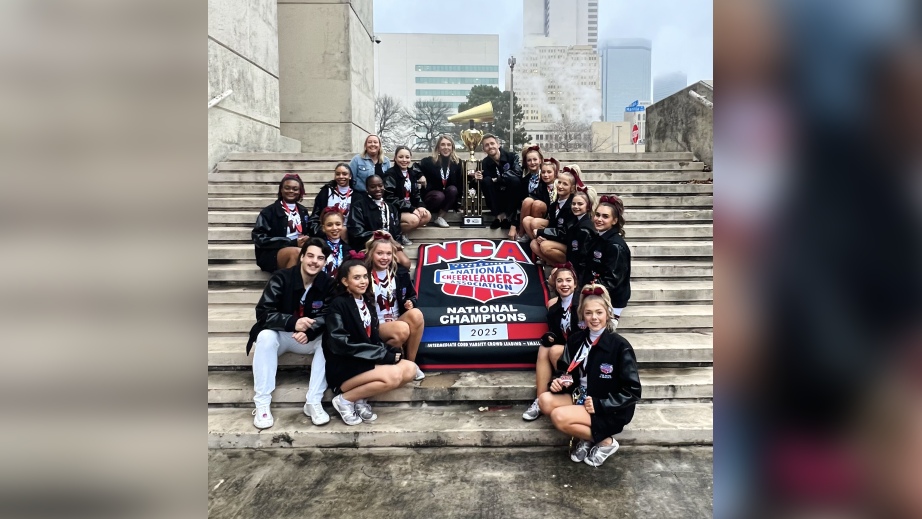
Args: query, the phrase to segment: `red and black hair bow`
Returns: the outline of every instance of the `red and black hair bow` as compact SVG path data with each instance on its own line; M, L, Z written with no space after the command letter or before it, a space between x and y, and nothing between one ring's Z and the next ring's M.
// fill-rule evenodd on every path
M381 230L378 230L373 232L373 240L389 240L393 237L392 236L389 232Z
M358 260L363 261L366 257L364 252L352 250L350 251L349 252L349 259L354 260Z
M602 287L596 285L594 289L587 286L582 290L581 295L586 296L593 295L600 296L604 294Z

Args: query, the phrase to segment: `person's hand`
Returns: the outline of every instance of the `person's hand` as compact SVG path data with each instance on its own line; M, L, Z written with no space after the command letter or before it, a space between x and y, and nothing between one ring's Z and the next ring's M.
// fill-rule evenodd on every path
M424 177L420 177L417 182L420 186L421 187L425 188L427 185L427 179Z
M536 238L536 243L540 244L539 245L545 241L546 241L546 238L540 236Z
M431 215L429 211L425 208L418 208L414 211L416 215L416 216L422 220L429 218L431 218Z
M584 406L586 410L589 414L594 414L594 408L593 404L592 397L587 396L584 402Z
M314 319L306 317L302 317L297 320L295 326L295 332L304 332L308 330L314 323Z
M413 302L409 300L407 300L404 305L404 306L406 310L410 310L414 308Z
M292 338L301 344L307 344L308 340L307 335L303 332L296 332L292 334Z
M552 380L552 381L550 385L550 390L555 393L562 391L563 387L561 383L560 382L560 378Z
M483 179L483 175L482 171L475 171L474 174L474 179L477 180L481 180Z
M299 247L303 247L304 243L310 238L308 235L303 235L303 234L297 237L297 246Z

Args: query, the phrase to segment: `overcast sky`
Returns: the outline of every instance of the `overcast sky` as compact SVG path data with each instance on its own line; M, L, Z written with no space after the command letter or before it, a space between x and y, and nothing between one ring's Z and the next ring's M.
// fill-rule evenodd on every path
M653 41L652 76L674 71L682 71L687 74L689 83L704 79L713 79L713 39L712 0L599 0L599 44L610 38L647 38ZM506 69L508 56L518 53L522 45L522 0L472 0L450 1L420 0L374 0L374 31L381 33L500 34L500 70ZM505 75L500 73L500 83L504 82Z

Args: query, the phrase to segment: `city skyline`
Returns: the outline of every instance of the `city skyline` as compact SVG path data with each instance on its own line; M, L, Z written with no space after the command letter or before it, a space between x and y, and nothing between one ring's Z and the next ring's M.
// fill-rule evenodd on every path
M653 41L651 77L679 70L686 71L689 84L702 80L713 80L713 34L712 2L702 0L662 0L648 4L638 4L612 0L599 0L598 45L601 49L608 40L619 38L644 38ZM462 4L425 2L421 0L375 0L374 31L382 33L412 33L499 34L499 67L508 69L506 62L510 55L520 54L523 47L523 4L522 0L502 2L482 0L470 0ZM499 88L506 89L506 74L501 73Z

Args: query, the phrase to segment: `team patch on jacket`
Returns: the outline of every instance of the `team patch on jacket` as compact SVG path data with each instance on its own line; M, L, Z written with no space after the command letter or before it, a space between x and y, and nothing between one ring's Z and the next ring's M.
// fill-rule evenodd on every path
M611 374L613 370L613 366L610 364L604 363L600 365L600 369L601 373L606 374Z
M564 222L564 219L562 218L558 218L558 226L562 226Z
M594 258L599 259L601 259L602 255L602 252L600 251L594 251L593 254Z
M314 301L311 306L312 306L313 309L318 309L322 307L323 305L323 301Z
M573 240L571 243L572 250L574 250L574 251L578 249L578 242L577 240Z

